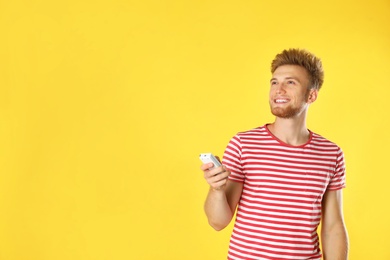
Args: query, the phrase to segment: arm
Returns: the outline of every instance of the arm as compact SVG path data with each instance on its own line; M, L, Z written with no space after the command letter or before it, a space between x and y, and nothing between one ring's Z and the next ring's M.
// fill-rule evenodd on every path
M204 177L210 186L209 190L204 207L205 212L207 216L209 224L216 230L221 230L227 226L230 222L234 215L235 210L239 201L244 184L237 182L227 180L230 173L224 166L222 166L212 170L207 170L212 166L212 162L208 164L204 164L201 168L204 172Z
M337 190L335 191L326 191L322 203L322 223L321 236L323 252L325 260L348 260L348 237L346 228L344 222L343 218L342 205L342 190Z

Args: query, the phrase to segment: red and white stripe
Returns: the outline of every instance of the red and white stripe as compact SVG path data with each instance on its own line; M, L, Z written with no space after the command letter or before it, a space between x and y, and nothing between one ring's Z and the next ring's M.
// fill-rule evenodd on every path
M293 146L283 143L270 133L265 125L249 131L240 133L233 137L226 148L223 159L223 163L231 172L229 180L245 183L239 204L234 228L229 247L228 259L300 259L321 259L317 229L321 219L321 201L326 190L337 190L345 187L345 170L343 153L337 145L310 131L310 139L306 144L299 146Z

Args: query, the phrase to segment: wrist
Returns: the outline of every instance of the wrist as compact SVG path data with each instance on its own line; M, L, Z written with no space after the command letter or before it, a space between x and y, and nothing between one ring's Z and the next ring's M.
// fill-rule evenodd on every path
M225 185L218 187L214 187L210 186L210 192L219 193L225 193L225 186L227 185Z

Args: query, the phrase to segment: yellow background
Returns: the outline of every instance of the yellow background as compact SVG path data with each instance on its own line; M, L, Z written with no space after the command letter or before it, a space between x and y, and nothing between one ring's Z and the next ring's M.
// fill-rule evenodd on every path
M390 0L356 1L315 1L301 0L263 1L259 0L235 1L210 0L194 1L96 1L0 0L0 260L125 259L225 259L231 227L217 233L209 227L203 212L203 204L208 188L202 176L198 154L202 152L212 152L221 156L228 141L234 134L272 121L267 101L271 59L283 49L293 47L307 48L322 58L325 69L325 82L318 99L310 108L308 124L310 128L340 145L344 150L348 169L347 187L344 191L344 210L351 243L350 260L390 260L389 160L390 32Z

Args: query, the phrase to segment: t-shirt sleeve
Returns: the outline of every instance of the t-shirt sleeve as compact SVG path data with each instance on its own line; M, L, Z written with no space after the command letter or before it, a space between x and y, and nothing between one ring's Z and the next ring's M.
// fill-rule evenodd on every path
M339 148L336 161L335 173L334 174L330 181L329 185L328 186L328 190L338 190L346 187L346 173L344 156L343 151Z
M238 182L244 182L245 176L241 162L242 149L241 145L241 141L238 135L236 135L231 139L226 148L223 157L223 163L226 167L231 173L229 177L229 181L230 180Z

